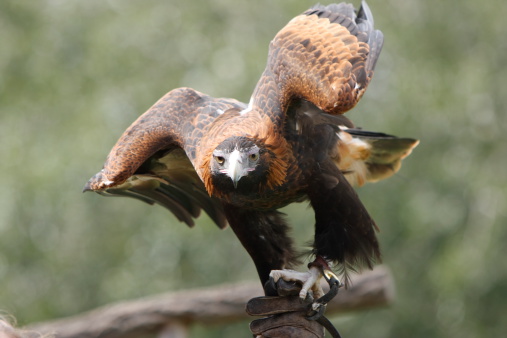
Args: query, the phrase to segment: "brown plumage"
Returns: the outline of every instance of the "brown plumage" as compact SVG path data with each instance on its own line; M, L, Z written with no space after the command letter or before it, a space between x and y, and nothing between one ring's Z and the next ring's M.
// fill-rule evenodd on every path
M262 282L266 282L271 270L285 268L297 260L283 216L276 210L290 203L309 200L315 212L316 221L313 254L339 264L343 273L364 266L371 267L380 254L375 232L376 226L351 186L388 177L398 170L402 159L417 145L417 141L355 129L352 123L341 114L355 106L368 86L383 43L383 33L373 29L373 18L365 2L356 14L350 4L322 6L318 5L291 20L275 37L270 45L268 62L248 105L232 99L213 98L189 88L175 89L164 96L126 130L111 151L101 171L91 178L85 188L107 195L121 195L137 198L149 203L158 203L171 210L179 220L191 226L202 208L222 228L229 224L253 259Z

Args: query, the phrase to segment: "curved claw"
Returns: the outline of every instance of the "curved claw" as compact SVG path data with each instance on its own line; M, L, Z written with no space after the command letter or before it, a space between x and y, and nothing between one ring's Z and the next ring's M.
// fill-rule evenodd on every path
M267 282L263 285L264 291L266 296L277 296L277 285L273 277L270 277Z
M323 317L325 310L327 302L328 303L338 294L339 288L343 286L343 285L338 279L335 274L328 270L324 271L323 269L322 274L324 278L330 287L329 291L321 297L316 300L312 304L310 310L307 314L307 320L318 320Z
M281 278L276 281L271 275L268 281L264 285L264 289L266 296L290 296L299 295L302 286L300 281L287 281ZM312 302L313 298L308 294L306 299L301 299L301 301L305 301Z
M311 304L310 309L307 313L306 319L313 321L316 321L322 325L331 335L334 338L341 338L341 336L337 329L334 326L324 315L327 303L333 299L337 295L339 290L343 285L338 279L331 271L322 269L322 273L326 281L330 285L330 290L324 295Z
M314 302L315 303L312 303L310 307L310 311L308 311L306 318L309 320L313 321L317 320L323 316L326 309L326 305L327 304Z
M337 295L339 290L343 285L333 273L329 271L325 271L323 274L324 278L329 285L330 286L330 290L324 295L315 301L318 303L326 304L330 301ZM327 276L329 273L330 277Z
M322 271L317 267L310 267L309 272L300 272L292 270L272 270L270 273L270 277L274 279L275 283L282 279L289 282L293 281L302 285L299 293L299 297L303 300L307 298L309 291L313 291L313 298L320 298L324 293L320 285L319 281L322 276Z

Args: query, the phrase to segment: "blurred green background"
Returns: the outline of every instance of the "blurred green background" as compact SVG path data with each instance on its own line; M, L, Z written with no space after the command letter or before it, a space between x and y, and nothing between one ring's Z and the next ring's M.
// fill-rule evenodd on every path
M314 2L297 0L279 2L223 0L208 1L52 0L29 1L1 0L0 5L0 295L0 308L16 316L21 325L71 315L114 301L130 299L161 292L257 278L253 265L229 228L221 232L203 216L193 230L186 227L165 210L128 199L109 199L80 191L87 179L100 169L107 153L125 128L161 96L175 87L188 86L215 96L234 97L247 102L265 63L269 41L288 20L307 9ZM397 293L396 303L385 309L366 311L332 319L345 337L501 337L507 332L506 192L507 188L507 90L506 1L440 0L369 0L376 26L385 33L385 43L375 77L361 103L349 115L360 127L421 139L421 143L394 178L359 189L362 199L382 229L380 235L385 263L394 271ZM286 208L301 246L313 235L313 212L298 205ZM248 337L246 322L228 327L193 327L194 337Z

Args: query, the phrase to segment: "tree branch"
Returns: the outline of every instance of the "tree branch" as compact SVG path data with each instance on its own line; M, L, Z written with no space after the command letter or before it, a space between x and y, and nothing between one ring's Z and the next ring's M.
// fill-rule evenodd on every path
M261 287L258 282L241 282L234 284L225 284L213 287L179 291L108 305L76 316L45 322L30 325L28 329L44 334L52 333L58 338L84 338L89 337L97 338L136 337L140 335L155 334L168 329L174 325L180 333L182 325L186 326L197 323L208 325L222 324L251 319L245 312L245 305L248 300L263 294ZM346 290L341 289L338 295L328 304L326 315L355 311L363 309L388 305L394 299L394 287L390 272L386 267L380 266L373 270L356 276L352 280L352 286Z

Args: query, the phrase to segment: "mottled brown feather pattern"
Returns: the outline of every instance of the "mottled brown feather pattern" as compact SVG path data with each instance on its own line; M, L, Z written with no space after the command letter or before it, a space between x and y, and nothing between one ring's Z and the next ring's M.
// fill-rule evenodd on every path
M112 149L106 160L102 171L92 178L86 187L92 190L101 190L122 184L151 156L157 151L174 147L183 148L194 165L197 160L197 149L201 149L201 142L215 119L218 115L217 111L244 107L244 105L233 99L215 99L189 88L179 88L168 93L159 100L145 113L138 118L123 134Z
M292 99L300 97L306 99L328 113L335 114L342 113L352 108L357 102L366 88L370 78L360 87L356 89L357 78L364 70L364 65L368 55L369 47L365 42L361 42L344 27L336 23L332 23L326 18L320 18L316 15L302 15L295 18L279 32L271 43L268 64L264 76L272 77L278 88L280 95L276 103L282 106L274 113L283 113ZM259 106L273 107L268 103L258 102ZM264 88L264 81L259 89Z
M190 226L203 208L221 228L226 225L225 217L255 262L261 280L265 282L270 270L283 268L294 261L295 255L285 222L277 209L291 203L309 199L315 213L316 222L313 253L342 264L342 272L361 266L371 267L380 254L374 231L377 227L347 180L357 184L386 177L397 171L402 158L408 155L417 142L411 139L400 139L384 134L356 130L347 118L340 115L355 106L369 84L383 41L382 32L373 29L373 17L365 1L357 14L350 4L322 6L318 5L291 20L270 43L267 65L255 88L248 106L233 99L214 98L189 88L178 88L165 95L127 129L110 152L102 170L89 181L85 188L106 194L134 197L149 203L159 203L175 213L178 218ZM267 164L264 170L251 169L247 188L240 190L230 181L223 181L225 173L213 167L213 153L220 145L240 138L258 146L262 153L259 157Z

